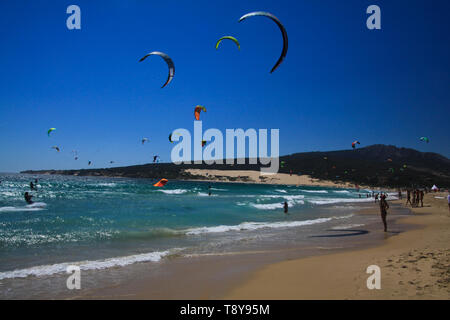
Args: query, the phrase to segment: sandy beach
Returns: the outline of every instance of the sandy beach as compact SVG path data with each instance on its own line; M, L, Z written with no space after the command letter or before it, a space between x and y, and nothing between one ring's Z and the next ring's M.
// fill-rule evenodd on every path
M251 275L248 279L225 295L224 299L450 299L450 250L448 245L450 238L450 215L446 198L447 193L430 193L425 195L424 208L411 208L415 215L404 219L400 222L420 226L418 229L387 237L383 245L373 248L281 262L267 266ZM369 276L365 271L369 265L378 265L381 270L381 289L368 290L366 283ZM377 211L368 214L379 215ZM406 200L397 200L398 204Z
M198 181L225 182L254 183L284 185L293 185L316 186L343 188L352 188L356 185L349 183L339 183L328 180L323 180L311 178L309 175L301 175L301 176L294 174L292 175L283 173L269 174L263 174L259 171L243 170L222 170L200 169L186 169L185 172L190 173L188 174L203 177L195 180ZM362 188L367 188L364 186L359 186Z

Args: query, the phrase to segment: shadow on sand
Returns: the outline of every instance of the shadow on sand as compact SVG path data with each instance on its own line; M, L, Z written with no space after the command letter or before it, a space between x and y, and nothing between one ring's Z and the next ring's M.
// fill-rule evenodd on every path
M366 234L370 233L369 232L368 230L360 230L342 229L330 229L325 231L340 232L346 232L346 234L341 234L323 235L316 235L310 237L341 237L356 236Z

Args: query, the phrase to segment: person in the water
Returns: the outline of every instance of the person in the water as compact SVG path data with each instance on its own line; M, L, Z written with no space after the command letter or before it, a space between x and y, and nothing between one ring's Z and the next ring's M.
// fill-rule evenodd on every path
M27 192L25 192L24 196L25 200L27 203L28 204L33 204L32 197L34 197Z
M285 200L284 205L284 213L287 214L288 212L288 204Z
M31 183L30 181L30 188L31 190L35 190L35 186L32 181Z

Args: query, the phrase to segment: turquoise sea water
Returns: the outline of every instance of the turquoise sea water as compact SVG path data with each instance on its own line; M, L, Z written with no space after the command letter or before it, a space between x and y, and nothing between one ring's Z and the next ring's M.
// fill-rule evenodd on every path
M171 181L163 188L153 187L154 180L63 176L36 176L17 174L0 174L0 279L46 275L65 271L67 264L77 264L86 269L103 269L146 261L157 261L171 255L181 254L189 255L256 249L262 246L269 247L277 244L290 245L303 241L316 230L336 226L351 226L358 222L349 212L348 207L359 202L372 202L372 198L365 198L368 190L340 189L317 187ZM27 206L22 195L30 190L29 183L38 178L37 191L31 191L35 204ZM285 200L289 205L289 214L285 215L282 208ZM211 197L207 194L211 185Z

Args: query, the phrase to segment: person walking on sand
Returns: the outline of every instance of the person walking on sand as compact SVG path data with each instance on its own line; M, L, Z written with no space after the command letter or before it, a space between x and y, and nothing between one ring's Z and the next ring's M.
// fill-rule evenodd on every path
M413 195L412 199L412 203L411 205L412 207L414 206L415 208L416 204L416 191L414 190L412 190L412 197Z
M405 204L406 207L408 204L409 203L412 207L411 198L411 194L410 189L407 189L407 200Z
M384 232L387 232L387 223L386 219L387 213L387 209L389 209L389 206L384 195L383 195L380 200L380 211L382 220L384 227Z
M377 194L379 193L375 194L375 204L377 202L379 194Z
M284 205L284 213L287 214L288 212L288 204L285 200Z

